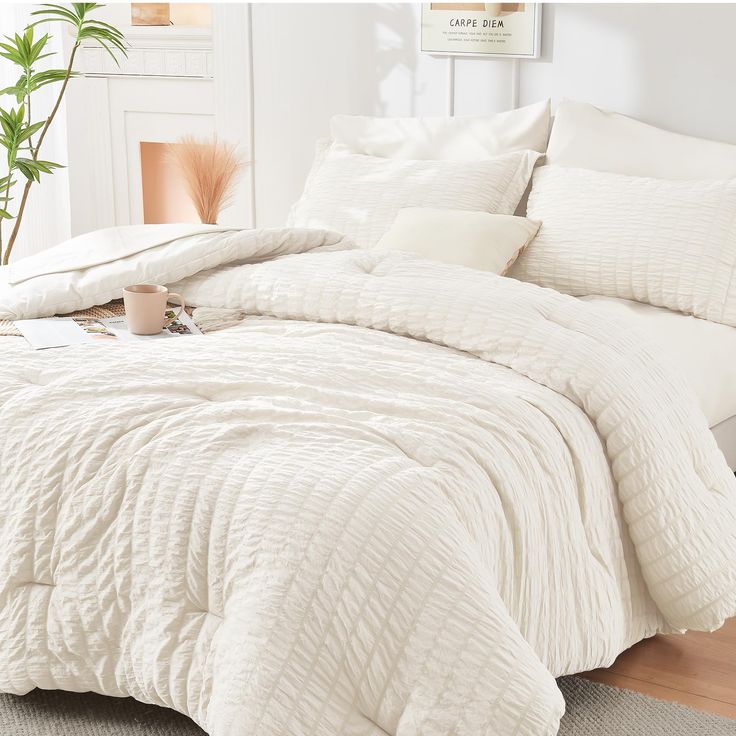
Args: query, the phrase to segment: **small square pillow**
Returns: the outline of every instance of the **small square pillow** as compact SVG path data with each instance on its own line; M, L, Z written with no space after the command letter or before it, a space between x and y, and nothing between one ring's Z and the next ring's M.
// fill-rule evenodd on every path
M400 250L413 253L428 259L459 265L504 275L527 245L532 241L540 227L540 223L526 218L472 211L419 208L405 208L400 211L392 227L377 243L376 248Z
M517 151L481 161L469 162L385 159L359 154L342 153L331 150L321 160L318 156L308 178L303 195L293 207L287 224L292 227L321 228L341 232L362 247L372 247L392 225L400 209L410 207L447 208L506 214L513 214L530 178L534 165L541 154L533 151Z

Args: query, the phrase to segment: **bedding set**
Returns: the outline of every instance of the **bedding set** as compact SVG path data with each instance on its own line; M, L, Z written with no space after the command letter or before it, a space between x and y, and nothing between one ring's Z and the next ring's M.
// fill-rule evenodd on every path
M101 231L0 269L0 318L47 316L105 303L131 282L165 283L193 306L204 337L32 352L19 337L0 341L0 691L23 694L36 687L126 695L186 712L212 736L270 734L553 735L565 708L554 677L610 664L630 644L660 631L713 630L736 612L736 483L691 387L638 332L590 301L499 274L519 268L543 280L545 220L540 214L547 195L532 191L530 218L509 222L547 135L548 105L537 105L499 119L444 121L337 120L286 229L248 230L199 226L152 226ZM625 299L673 294L680 309L729 324L734 295L726 284L720 312L696 279L671 280L650 257L648 279ZM340 188L346 159L365 156L353 202L341 201L323 182ZM697 241L719 285L731 252L716 238ZM432 190L432 152L440 170L457 172L457 197ZM603 234L581 258L582 273L608 242ZM494 257L480 251L478 231L500 243ZM423 142L418 152L397 144L403 136ZM343 230L328 222L331 197ZM424 194L418 202L406 187L408 176ZM440 248L455 227L463 241ZM483 165L453 168L466 155Z

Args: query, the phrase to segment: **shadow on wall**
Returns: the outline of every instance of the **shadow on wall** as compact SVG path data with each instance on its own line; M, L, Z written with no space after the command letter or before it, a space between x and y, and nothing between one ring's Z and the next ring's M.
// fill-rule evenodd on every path
M313 157L315 141L329 135L329 118L336 113L391 116L442 115L446 108L447 80L447 62L419 52L420 6L416 4L262 4L253 4L254 104L256 159L256 204L258 225L282 226L290 206L299 197Z
M736 26L736 5L692 4L632 5L610 4L555 4L544 8L543 55L539 61L525 62L522 69L522 102L529 102L551 95L555 102L564 97L590 102L677 132L736 143L736 97L731 93L736 86L736 66L733 62L733 30Z
M419 49L418 36L419 19L417 6L396 3L392 4L361 5L357 20L356 30L357 48L357 59L370 59L373 66L372 86L376 96L366 107L367 99L357 100L358 106L366 109L364 114L389 115L391 110L391 100L403 99L408 101L408 108L401 114L411 116L416 115L418 94L422 91L417 80L417 70Z

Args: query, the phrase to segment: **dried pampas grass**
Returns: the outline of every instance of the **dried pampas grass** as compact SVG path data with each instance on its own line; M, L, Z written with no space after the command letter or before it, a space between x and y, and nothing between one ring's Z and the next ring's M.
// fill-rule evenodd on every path
M215 134L210 141L199 141L191 136L182 137L175 143L168 145L169 154L181 172L187 192L195 207L201 222L205 224L216 224L220 211L230 203L237 178L245 166L243 159L239 156L235 145L220 141Z

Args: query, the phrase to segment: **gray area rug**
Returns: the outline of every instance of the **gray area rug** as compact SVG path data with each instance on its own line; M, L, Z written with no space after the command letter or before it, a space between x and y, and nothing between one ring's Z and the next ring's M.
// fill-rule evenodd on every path
M167 709L141 704L131 699L109 698L93 694L78 694L37 690L23 697L0 694L0 735L5 736L204 736L204 732L187 718ZM560 736L736 736L736 721L727 719L635 693L602 685L577 677L561 678L559 683L567 703L567 711L560 730Z
M568 705L558 734L566 736L736 736L736 721L633 692L595 683L580 677L566 677L557 681Z

